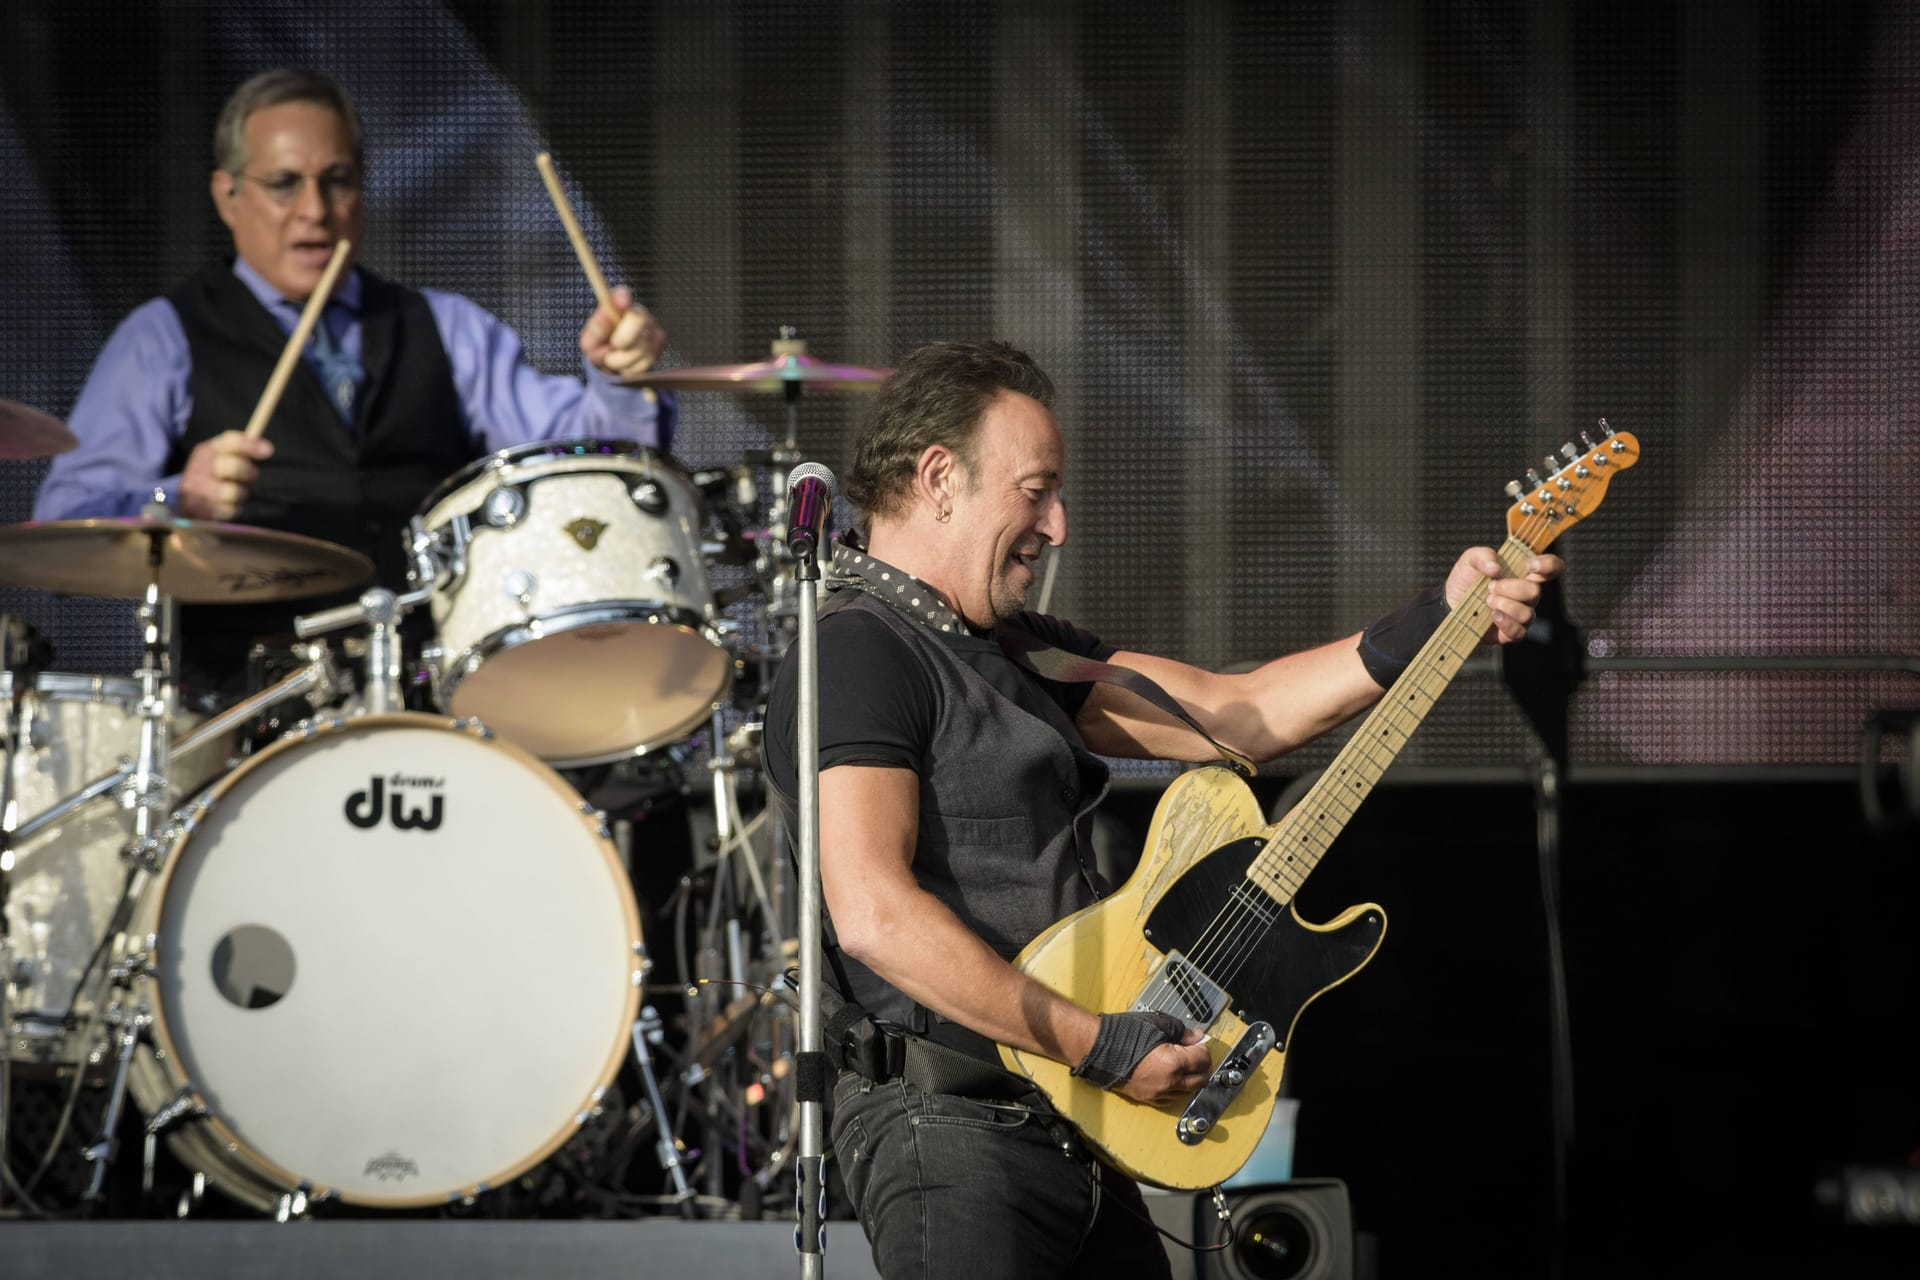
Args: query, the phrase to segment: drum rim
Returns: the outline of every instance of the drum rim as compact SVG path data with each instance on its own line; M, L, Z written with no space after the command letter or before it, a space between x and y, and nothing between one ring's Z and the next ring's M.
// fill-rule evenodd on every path
M698 636L727 659L722 665L722 680L703 711L653 738L615 751L581 756L534 757L555 768L582 767L607 763L652 752L680 738L705 719L725 699L734 679L734 663L716 628L695 610L647 601L596 601L566 608L497 630L443 662L435 678L435 701L448 710L462 682L496 656L533 641L599 623L641 621L680 628Z
M431 529L440 527L430 519L435 509L473 482L491 471L522 467L530 459L642 458L681 479L690 491L698 496L689 471L666 451L635 440L607 437L573 437L568 439L536 441L497 450L464 465L436 487L418 507L416 514Z
M186 1069L171 1036L150 948L149 962L140 978L142 1001L151 1012L151 1042L141 1053L160 1078L163 1098L190 1097L196 1108L190 1121L205 1126L215 1135L214 1154L229 1161L233 1169L203 1168L195 1170L238 1199L250 1200L246 1192L229 1180L234 1168L276 1189L275 1197L300 1191L317 1200L332 1199L373 1208L396 1209L429 1207L457 1202L503 1185L540 1165L574 1135L613 1082L630 1048L631 1029L637 1019L646 961L638 907L602 813L592 808L547 762L474 721L411 711L338 717L310 723L256 753L194 800L192 815L170 845L165 864L146 890L130 936L157 941L168 890L200 820L246 775L269 760L326 735L379 727L434 728L464 733L518 758L567 801L596 842L611 879L627 933L633 969L624 998L619 1030L590 1091L559 1130L519 1162L491 1177L460 1188L404 1196L382 1197L347 1191L312 1181L278 1165L238 1135L206 1101Z

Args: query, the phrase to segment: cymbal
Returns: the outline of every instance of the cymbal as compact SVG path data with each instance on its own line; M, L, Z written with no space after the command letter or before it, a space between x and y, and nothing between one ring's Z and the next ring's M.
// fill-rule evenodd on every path
M0 460L13 460L47 458L66 452L77 445L78 440L62 422L48 414L16 402L0 401Z
M743 364L653 370L626 380L632 383L674 389L749 392L780 392L798 384L812 390L875 391L894 370L825 363L802 352L776 355L770 359Z
M150 578L149 548L157 537L162 550L160 590L180 603L251 603L295 599L357 587L372 577L373 565L366 556L333 543L304 536L243 525L181 519L162 520L134 517L32 522L0 527L0 583L59 593L138 599L144 595Z

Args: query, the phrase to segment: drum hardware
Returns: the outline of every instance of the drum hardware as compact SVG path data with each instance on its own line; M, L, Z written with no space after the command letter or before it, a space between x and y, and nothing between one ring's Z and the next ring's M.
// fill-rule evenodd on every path
M14 862L13 833L16 806L13 794L13 756L24 730L25 698L9 698L4 729L4 773L0 773L0 1037L5 1037L0 1046L0 1207L6 1206L12 1176L9 1161L9 1135L12 1112L11 1070L14 992L19 978L13 953L8 902ZM16 679L26 676L26 626L9 616L0 616L0 669Z
M134 1059L136 1047L152 1023L152 1012L145 1003L131 1003L133 979L146 971L147 953L136 953L112 970L112 982L126 994L127 1004L116 1000L108 1009L106 1020L114 1029L115 1066L108 1102L99 1137L85 1152L85 1157L93 1166L92 1180L82 1199L95 1204L101 1201L108 1169L117 1154L119 1125L128 1090L128 1075Z
M642 1007L631 1028L631 1041L658 1133L655 1145L656 1157L673 1184L673 1202L690 1212L694 1192L686 1177L681 1158L680 1147L667 1120L668 1116L654 1070L650 1046L660 1046L663 1041L663 1026L657 1011L651 1005Z
M216 744L271 707L303 696L316 710L352 687L349 678L337 669L325 644L307 645L308 665L270 686L197 724L191 731L169 745L170 760L194 756L209 744ZM135 763L126 758L115 771L100 775L50 807L25 819L12 834L16 841L25 841L93 801L114 792L123 807L131 809L136 791L131 782Z
M172 1100L154 1110L143 1129L142 1195L151 1197L154 1192L158 1142L161 1135L178 1123L206 1116L206 1108L190 1086L182 1086ZM192 1201L197 1203L204 1188L204 1174L195 1173L196 1190L192 1194ZM188 1203L184 1195L178 1216L187 1217Z
M400 625L408 611L431 597L431 587L418 587L402 596L382 587L374 587L363 593L358 601L294 619L295 634L304 639L363 623L368 627L366 641L366 672L362 692L362 708L365 714L381 715L404 710L403 653Z

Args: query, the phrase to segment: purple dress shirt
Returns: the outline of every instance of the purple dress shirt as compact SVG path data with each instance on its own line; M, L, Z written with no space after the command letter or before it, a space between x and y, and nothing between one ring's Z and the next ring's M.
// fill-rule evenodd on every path
M180 474L160 474L191 415L190 350L177 313L165 298L155 298L130 313L103 347L68 419L79 446L55 458L35 502L34 519L49 520L137 515L157 486L177 510ZM457 294L421 289L449 360L458 401L475 456L539 440L585 437L629 439L666 451L671 445L676 414L671 396L650 397L644 389L620 384L584 360L585 380L541 373L528 365L516 333L475 303ZM361 353L360 275L356 268L340 283L321 318L343 350L357 361ZM235 259L235 274L290 335L302 306L285 299L242 259Z

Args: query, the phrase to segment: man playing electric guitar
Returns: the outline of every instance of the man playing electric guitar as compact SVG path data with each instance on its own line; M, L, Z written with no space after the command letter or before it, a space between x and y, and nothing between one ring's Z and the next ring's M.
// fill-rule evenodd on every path
M1227 1050L1203 1036L1190 1009L1085 1008L1011 963L1030 944L1108 891L1094 870L1090 818L1108 783L1098 755L1195 761L1276 758L1375 704L1455 605L1478 591L1482 634L1505 643L1524 633L1542 584L1562 571L1557 556L1533 555L1507 569L1491 548L1463 552L1443 584L1356 635L1230 676L1112 646L1064 621L1023 611L1044 548L1065 543L1064 451L1048 379L1025 354L1001 343L935 343L909 354L858 433L847 488L865 537L837 546L819 628L821 874L829 923L828 974L852 1008L827 1020L828 1050L846 1050L832 1105L831 1138L850 1195L885 1277L1166 1276L1166 1259L1134 1185L1023 1076L1003 1070L1003 1053L1052 1062L1095 1095L1123 1100L1171 1128ZM795 791L796 673L787 668L776 679L767 720L767 762L777 801L791 821Z

